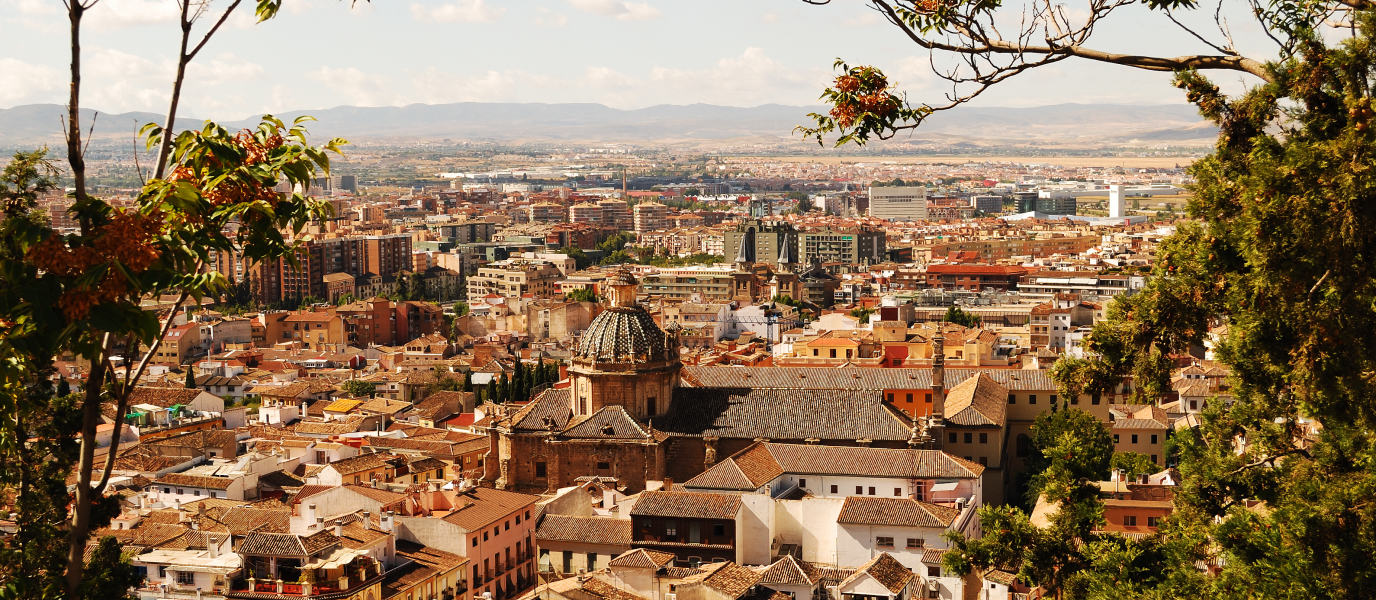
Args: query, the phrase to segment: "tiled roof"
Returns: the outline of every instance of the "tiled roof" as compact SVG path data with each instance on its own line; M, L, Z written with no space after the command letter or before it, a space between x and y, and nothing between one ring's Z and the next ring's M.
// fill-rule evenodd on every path
M625 568L645 568L658 569L672 564L676 558L676 554L661 552L642 548L638 548L626 552L616 557L610 561L609 566Z
M1112 429L1164 429L1168 427L1169 421L1166 408L1148 405L1116 405L1109 408L1115 420L1111 423Z
M322 422L308 421L297 423L294 430L297 434L335 435L339 435L358 432L363 424L363 420L357 420L353 421L340 421Z
M364 411L381 414L394 414L410 407L413 406L411 403L398 400L392 400L385 398L379 398L363 403L359 410Z
M862 390L931 389L931 368L885 368L881 369L860 367L823 368L809 367L748 367L684 366L683 371L686 386L712 388L760 388L783 389ZM990 369L986 370L946 368L944 372L944 382L950 389L978 373L983 373L1012 391L1045 392L1054 393L1059 389L1044 370Z
M906 441L911 435L909 419L885 403L881 392L858 390L844 395L813 390L730 388L703 389L678 388L669 413L653 419L652 424L657 430L684 435L713 435L722 437L751 439L761 437L780 440L843 440ZM831 369L816 369L823 372Z
M246 534L234 550L241 554L293 557L303 557L312 555L331 546L339 544L340 540L326 529L308 536L302 536L291 534L253 532Z
M811 586L815 581L804 571L799 563L790 555L785 555L772 564L758 569L761 576L759 583L765 585L786 585Z
M539 500L539 496L481 487L468 490L456 497L455 502L457 507L441 518L468 531L480 530L492 523Z
M510 416L507 420L514 431L545 431L547 418L555 430L561 430L566 426L572 415L568 389L549 389Z
M402 460L398 455L384 452L368 453L330 463L328 467L345 476L384 467L390 462Z
M715 465L703 473L683 483L684 487L708 489L754 490L784 473L901 478L971 478L980 476L984 469L981 465L935 450L897 449L766 443L757 443Z
M641 493L630 513L634 516L650 516L716 519L734 519L741 506L741 500L738 495L709 493L648 491Z
M237 536L246 534L253 531L265 533L289 533L290 510L271 510L243 507L216 510L214 518L225 525L231 533Z
M583 334L577 352L577 357L602 362L661 360L665 354L665 335L647 311L639 307L610 307L594 318Z
M925 548L921 561L925 564L942 566L944 556L947 551L946 549Z
M195 475L189 475L181 473L169 473L161 476L156 480L155 484L191 487L206 489L217 489L221 490L228 489L236 479L232 478Z
M560 433L558 437L566 439L603 439L644 440L652 437L622 406L613 405L602 408L581 422Z
M836 522L840 524L875 525L906 527L946 528L959 516L959 510L906 498L853 497L846 498Z
M151 387L141 386L135 388L129 399L129 405L148 404L166 408L179 404L188 404L203 392L204 390L194 389L163 387Z
M704 572L684 579L679 585L680 587L696 583L701 583L723 595L728 598L738 598L743 595L753 586L760 581L761 575L750 569L730 562L704 564L699 569Z
M468 558L438 549L420 545L413 542L397 539L396 544L396 554L444 572L469 562Z
M538 542L545 541L567 541L630 547L632 534L632 524L630 520L604 517L594 517L559 515L544 515L536 528L535 536Z
M949 424L965 426L1004 426L1006 419L1008 389L981 372L974 377L969 378L952 388L947 395L945 405L945 419Z
M350 491L386 505L406 499L406 494L404 494L382 489L377 489L367 485L361 485L348 484L341 486Z
M1016 582L1016 576L1010 572L994 569L984 572L983 578L987 581L995 582L1005 586L1013 586Z
M442 420L454 415L464 412L465 407L473 404L475 394L471 392L447 391L439 391L429 395L411 408L407 413L432 421Z
M904 566L885 551L858 568L856 573L842 583L843 587L848 585L860 577L867 575L882 585L892 593L899 594L915 576L908 568Z

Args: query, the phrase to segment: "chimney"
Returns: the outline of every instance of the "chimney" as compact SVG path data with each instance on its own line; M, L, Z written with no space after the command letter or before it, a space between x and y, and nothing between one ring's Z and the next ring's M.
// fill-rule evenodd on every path
M394 511L386 511L381 518L381 527L384 531L393 532L393 527Z
M302 516L306 518L307 523L313 522L315 520L316 506L315 502L307 505L307 510Z
M372 525L369 511L362 511L362 518L365 528L373 526Z
M204 517L206 507L204 502L197 502L197 517Z
M334 536L343 538L343 525L337 522L336 522L334 526Z
M179 499L174 499L174 507L180 514L181 508L181 500Z
M937 323L937 332L932 339L933 350L932 359L933 364L931 378L932 382L933 398L932 414L936 417L944 417L944 338L940 331L941 323Z
M191 522L191 529L194 530L199 530L199 522L198 520L194 520L192 521Z
M318 532L324 530L324 521L323 517L316 517L314 526L314 530Z
M665 477L663 480L663 491L672 491L674 480L670 477Z
M211 559L219 557L219 543L213 535L206 535L207 543L207 548Z

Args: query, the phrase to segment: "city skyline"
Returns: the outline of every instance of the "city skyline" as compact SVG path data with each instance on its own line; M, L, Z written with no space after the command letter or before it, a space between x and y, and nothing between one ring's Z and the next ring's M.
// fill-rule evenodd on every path
M657 1L591 0L546 1L522 8L485 0L419 1L403 6L325 2L286 3L282 17L257 26L244 6L190 67L182 114L193 118L240 119L253 113L324 109L339 106L386 106L464 102L593 102L627 110L655 105L704 103L728 106L813 105L832 74L829 67L835 58L882 67L917 102L941 100L944 89L923 55L873 12L856 3L816 7L784 0L740 6L716 1L679 5ZM85 105L108 112L165 111L176 40L175 14L169 0L106 0L90 12ZM67 87L60 34L66 25L59 5L33 0L0 1L0 25L13 33L0 42L0 107L64 101ZM1185 99L1168 85L1170 74L1133 71L1082 62L1067 62L1010 82L977 101L978 106L1036 106L1065 103L1180 104ZM1192 50L1191 41L1173 32L1158 37L1161 42ZM1258 31L1238 30L1239 47L1257 43ZM1104 40L1127 39L1106 26ZM1143 51L1129 45L1114 50Z

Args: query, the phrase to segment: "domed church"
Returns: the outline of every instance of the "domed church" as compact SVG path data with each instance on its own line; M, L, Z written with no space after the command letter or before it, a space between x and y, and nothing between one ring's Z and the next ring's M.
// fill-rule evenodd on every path
M631 273L622 269L607 279L603 288L609 304L586 328L568 368L569 387L548 390L528 404L496 420L488 429L493 451L485 458L485 485L531 493L548 493L594 479L632 494L644 490L648 482L665 480L685 481L758 441L839 446L912 447L917 435L913 419L886 403L880 389L838 391L836 369L783 369L795 379L762 376L774 369L697 368L688 376L680 362L677 325L659 328L648 311L636 303L637 281Z
M594 318L582 336L568 370L570 387L551 390L499 422L490 430L498 461L488 461L487 476L497 488L527 491L551 491L578 483L578 478L600 477L637 490L646 481L665 477L664 434L653 429L648 420L667 411L681 373L677 325L671 324L667 333L658 326L648 311L636 302L638 282L630 272L622 268L603 282L609 306Z

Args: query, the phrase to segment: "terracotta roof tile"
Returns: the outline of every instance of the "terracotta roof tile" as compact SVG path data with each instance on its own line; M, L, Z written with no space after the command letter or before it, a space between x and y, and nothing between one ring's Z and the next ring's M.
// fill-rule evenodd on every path
M692 492L672 492L649 491L641 493L630 513L634 516L647 516L734 519L742 504L739 495Z
M906 498L853 497L846 498L836 522L840 524L878 525L902 527L946 528L959 516L959 510Z
M616 519L605 517L592 517L561 515L544 515L536 528L535 536L538 541L569 541L630 547L632 534L632 522L627 519Z

